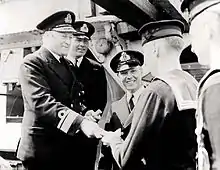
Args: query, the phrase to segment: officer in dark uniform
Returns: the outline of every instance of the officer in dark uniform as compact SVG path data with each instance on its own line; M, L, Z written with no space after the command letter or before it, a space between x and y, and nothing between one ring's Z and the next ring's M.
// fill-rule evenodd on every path
M72 71L73 71L77 79L80 83L83 90L83 94L81 94L81 101L80 105L83 106L83 115L88 119L92 121L97 122L101 118L101 114L104 110L107 100L107 83L104 69L102 65L98 63L92 53L89 49L89 44L91 37L94 33L95 29L93 25L87 22L83 21L76 21L73 26L77 33L78 34L74 34L71 44L70 50L68 55L68 59L73 63ZM79 145L83 145L87 152L86 154L82 152L79 156L83 158L82 163L85 167L85 169L93 169L95 164L96 155L98 140L94 139L89 139L82 133L78 134L81 139ZM97 114L92 114L87 110L93 110L97 112Z
M74 72L77 78L82 84L84 88L84 105L86 105L88 111L88 109L96 110L99 109L102 111L104 110L107 101L106 96L106 90L107 86L105 74L103 66L99 63L97 61L95 57L91 51L89 49L89 43L91 39L91 36L95 33L95 29L93 25L87 22L83 21L76 21L74 24L74 29L78 32L73 37L68 57L68 59L72 61L75 66Z
M98 138L102 137L103 132L96 123L85 118L84 108L80 103L82 104L80 96L83 92L83 88L81 84L77 79L76 76L69 66L70 62L63 58L67 56L73 35L78 33L73 27L75 16L71 11L60 11L50 16L37 25L37 29L44 31L43 38L43 45L39 50L25 57L20 70L20 80L23 98L24 100L24 116L22 126L21 140L18 149L17 157L23 162L25 169L30 170L43 170L80 169L92 169L84 159L84 155L87 155L87 151L81 140L93 137ZM96 112L85 106L90 114L95 114Z

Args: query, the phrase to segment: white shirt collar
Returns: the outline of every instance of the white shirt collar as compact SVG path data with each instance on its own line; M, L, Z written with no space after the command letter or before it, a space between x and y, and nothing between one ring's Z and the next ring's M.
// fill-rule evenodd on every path
M134 96L133 101L133 102L135 106L137 102L139 97L144 89L145 89L145 86L142 85L135 93L133 93ZM129 101L132 95L132 93L131 94L128 90L126 93L127 101L129 104Z
M83 55L82 57L80 57L76 60L78 60L77 63L78 68L79 67L83 59Z
M58 60L59 63L60 61L60 59L61 55L60 57L58 54L56 54L49 49L50 48L44 47Z
M81 58L80 56L77 60L77 67L79 67L83 59L83 55ZM69 57L68 59L75 65L76 61L73 57Z

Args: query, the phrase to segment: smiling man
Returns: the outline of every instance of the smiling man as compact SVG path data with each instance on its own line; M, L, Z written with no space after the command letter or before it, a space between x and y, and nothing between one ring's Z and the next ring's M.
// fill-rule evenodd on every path
M73 27L75 20L75 14L70 11L59 11L49 16L37 25L37 29L44 32L42 39L43 44L40 49L33 53L25 56L20 69L20 79L22 94L24 101L24 115L22 125L21 139L18 149L17 156L23 163L25 170L44 170L79 169L83 170L92 169L94 163L85 159L80 155L85 147L82 140L87 140L92 137L101 137L102 130L99 128L98 124L88 120L83 111L88 111L89 114L96 114L91 107L87 107L87 110L83 110L82 104L83 100L80 96L84 93L79 82L74 74L67 65L68 61L64 58L67 56L73 35L78 33ZM91 143L94 141L91 138Z
M106 125L105 129L109 131L114 131L121 128L123 134L121 139L125 139L130 130L132 120L133 116L133 111L135 108L143 91L144 91L145 87L143 84L142 79L143 74L142 66L144 62L144 58L143 54L137 51L131 50L124 50L115 55L111 61L110 64L111 69L117 74L120 80L124 86L126 90L125 95L119 100L112 103L109 116L110 115L108 123ZM119 168L112 156L110 148L103 147L104 158L105 162L105 169L108 169L113 166L113 169L115 170ZM139 169L141 165L142 167L142 163L140 160L138 167L135 168Z
M97 62L95 57L89 49L89 44L91 40L91 36L94 34L95 30L94 26L90 23L83 21L77 21L72 25L77 32L73 37L71 41L70 49L67 58L74 64L71 68L75 75L77 80L81 85L83 91L80 95L81 100L80 101L81 111L83 116L92 121L97 122L101 117L107 102L107 82L105 74L104 68L101 64ZM98 142L98 139L90 139L85 136L81 131L77 134L80 140L75 145L82 146L88 153L81 152L82 147L78 147L78 151L76 157L81 157L81 167L78 169L93 169L94 167ZM88 110L92 110L96 112L96 115L92 112L87 112Z

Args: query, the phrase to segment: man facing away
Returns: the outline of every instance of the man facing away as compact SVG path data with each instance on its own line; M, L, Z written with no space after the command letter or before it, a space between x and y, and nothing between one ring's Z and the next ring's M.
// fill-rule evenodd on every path
M109 144L112 150L112 154L119 166L123 169L136 170L136 166L141 159L145 164L145 169L152 170L190 170L196 169L195 158L196 148L195 127L196 123L195 118L195 102L197 82L191 75L181 70L181 66L179 62L179 57L183 46L182 33L184 29L184 25L179 20L164 20L145 24L139 31L142 38L142 44L147 63L149 70L156 78L147 86L137 104L136 108L133 112L134 117L133 118L129 134L125 140L119 137L121 133L115 132L110 132L102 138L102 142Z
M205 138L202 139L206 146L211 162L211 169L220 169L220 109L220 103L219 99L220 89L220 64L219 60L220 46L220 0L205 0L201 1L197 0L184 0L181 6L183 12L186 8L190 13L190 31L192 46L193 51L197 54L199 63L203 65L208 65L210 69L204 76L200 81L198 89L198 108L197 112L198 120L198 125L197 134L199 138L203 134L202 127L208 131L210 141L211 145L211 149L208 148Z
M98 138L102 138L102 131L96 123L85 118L83 114L83 108L80 104L81 100L80 96L83 91L80 84L76 78L75 74L68 68L68 61L63 57L67 56L73 35L77 33L73 26L75 19L74 13L70 11L59 11L48 17L36 26L38 29L44 31L43 38L43 44L39 50L25 57L20 69L20 79L22 94L24 101L24 114L22 126L21 140L18 149L17 157L21 160L26 170L46 170L51 169L55 170L66 169L92 169L93 165L86 162L82 162L83 157L77 157L84 150L84 146L79 144L82 139L77 136L82 133L89 138L93 137ZM96 114L96 112L92 110L87 111L91 113Z

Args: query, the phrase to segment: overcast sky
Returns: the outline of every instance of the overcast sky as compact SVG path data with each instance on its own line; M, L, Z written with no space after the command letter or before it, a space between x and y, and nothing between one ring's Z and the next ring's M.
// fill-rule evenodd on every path
M78 18L79 16L79 12L78 14L79 5L82 9L86 9L88 12L88 8L84 8L86 3L88 7L88 0L6 0L6 3L0 4L0 35L5 34L17 32L27 31L35 29L36 25L47 16L51 14L56 11L63 10L71 10L75 13Z

